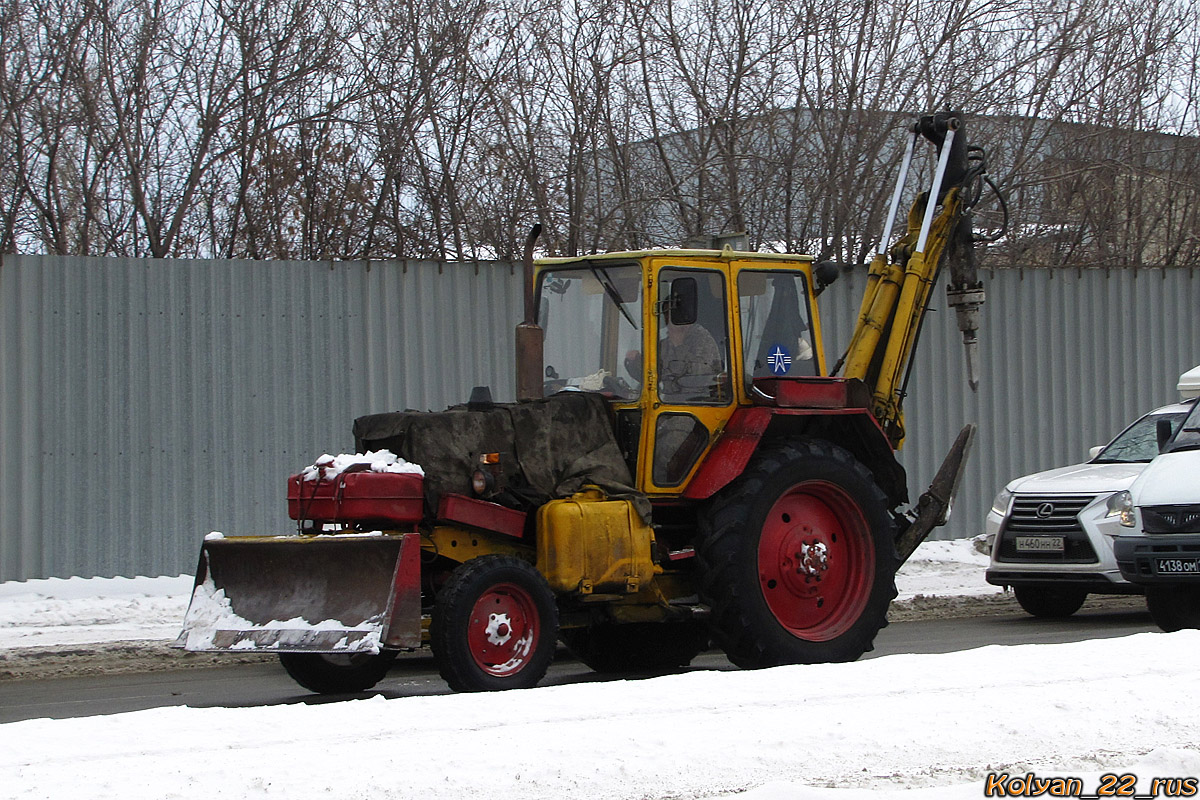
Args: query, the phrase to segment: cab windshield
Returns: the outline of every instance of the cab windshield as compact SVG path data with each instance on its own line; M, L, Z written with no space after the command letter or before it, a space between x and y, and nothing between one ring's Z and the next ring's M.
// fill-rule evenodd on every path
M547 394L557 391L575 389L601 392L621 400L636 400L641 394L641 375L636 366L641 363L642 341L642 271L639 264L616 264L586 261L569 267L543 271L540 276L538 322L545 332L544 364Z

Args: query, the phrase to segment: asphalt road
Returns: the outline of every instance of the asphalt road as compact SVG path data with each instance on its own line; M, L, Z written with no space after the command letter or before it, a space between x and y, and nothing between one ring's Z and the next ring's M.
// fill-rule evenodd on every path
M418 654L399 658L388 677L369 694L334 697L314 696L295 685L276 662L153 673L0 682L0 724L34 718L65 718L109 714L167 706L238 707L299 703L339 702L351 697L378 695L390 698L449 693L428 655ZM996 644L1060 643L1122 636L1158 629L1143 610L1084 610L1065 620L1037 620L1019 613L1011 615L895 622L879 634L872 657L904 653L947 653ZM566 656L555 663L541 685L572 683L605 679ZM693 662L692 669L733 669L721 653L704 653Z

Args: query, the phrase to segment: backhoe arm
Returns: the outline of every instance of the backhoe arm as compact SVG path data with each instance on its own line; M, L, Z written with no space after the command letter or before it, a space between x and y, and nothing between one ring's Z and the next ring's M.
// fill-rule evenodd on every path
M971 187L983 175L982 157L970 164L961 122L955 116L941 114L923 118L914 126L892 202L884 237L871 265L857 323L845 359L845 376L863 380L871 391L873 412L894 447L899 449L904 437L902 404L909 365L940 269L946 263L951 263L951 305L956 306L968 353L971 386L975 388L973 343L984 292L976 278L972 249L973 243L969 209L978 195ZM921 135L940 147L933 187L916 198L909 212L906 232L892 247L886 248L915 141Z

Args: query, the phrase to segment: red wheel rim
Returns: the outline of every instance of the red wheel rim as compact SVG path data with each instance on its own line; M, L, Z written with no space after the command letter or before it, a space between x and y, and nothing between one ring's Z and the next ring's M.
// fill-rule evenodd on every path
M491 587L481 595L472 608L467 635L467 642L472 656L478 668L491 675L501 677L517 674L527 665L536 647L540 633L539 615L533 597L523 588L513 583L500 583Z
M844 633L860 616L867 602L873 581L874 549L868 525L858 505L840 486L822 480L796 484L777 500L768 513L759 539L758 556L759 581L763 597L776 620L795 637L812 641L827 641Z

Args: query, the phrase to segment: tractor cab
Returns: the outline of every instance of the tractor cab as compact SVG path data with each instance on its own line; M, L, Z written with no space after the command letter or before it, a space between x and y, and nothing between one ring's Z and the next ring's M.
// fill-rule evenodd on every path
M651 496L679 496L736 410L755 402L755 378L814 376L825 374L809 257L714 251L685 250L611 254L577 259L549 259L539 262L536 285L537 320L544 333L544 393L579 390L605 393L614 412L617 440L640 490Z

